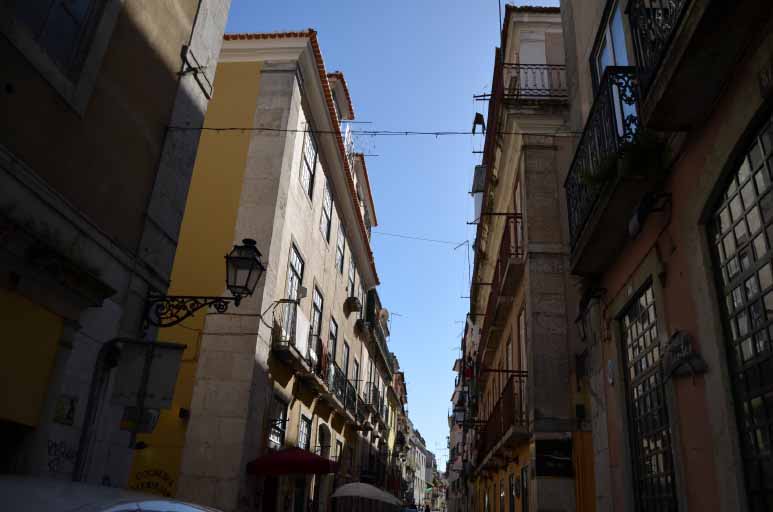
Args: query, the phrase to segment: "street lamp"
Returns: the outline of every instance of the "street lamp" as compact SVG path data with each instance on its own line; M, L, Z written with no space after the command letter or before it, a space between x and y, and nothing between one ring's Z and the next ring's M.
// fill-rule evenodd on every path
M244 239L241 245L235 245L230 253L225 256L226 264L226 286L234 297L188 296L175 296L165 295L149 292L144 320L146 326L153 325L160 327L169 327L178 324L202 308L211 307L219 314L226 313L230 301L238 308L243 297L251 296L266 269L266 265L261 261L261 254L256 247L256 242L252 239Z

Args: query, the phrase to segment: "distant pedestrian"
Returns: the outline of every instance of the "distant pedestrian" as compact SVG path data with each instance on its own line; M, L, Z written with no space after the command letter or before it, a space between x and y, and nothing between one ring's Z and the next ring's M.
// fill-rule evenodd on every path
M429 504L426 504L424 510L424 512L430 512L430 508Z

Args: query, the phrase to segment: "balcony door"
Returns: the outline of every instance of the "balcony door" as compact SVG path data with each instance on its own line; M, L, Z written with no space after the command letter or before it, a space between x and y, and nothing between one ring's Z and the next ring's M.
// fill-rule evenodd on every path
M622 2L618 1L612 5L599 29L593 54L592 63L595 90L599 93L599 87L604 86L601 82L608 67L619 66L629 66L630 64L624 21ZM620 91L617 85L610 85L612 89L612 94L618 133L619 138L625 134L625 118L636 114L636 106L622 101L620 95Z

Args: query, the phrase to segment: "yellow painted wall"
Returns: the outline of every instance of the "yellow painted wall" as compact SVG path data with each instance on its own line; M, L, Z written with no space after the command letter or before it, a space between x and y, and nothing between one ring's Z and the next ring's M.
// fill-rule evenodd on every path
M476 512L485 512L485 496L488 491L489 501L488 512L508 512L510 508L510 498L509 479L512 474L516 480L520 478L522 467L528 464L530 459L530 443L525 443L511 452L510 462L497 471L491 471L480 477L475 482L475 490L476 502L473 506ZM504 482L505 495L504 508L500 510L500 500L499 495L501 482ZM515 501L514 511L518 512L522 511L520 492Z
M234 233L246 163L250 133L233 132L226 136L212 132L202 132L171 277L170 294L219 296L225 291L225 255L233 247ZM178 326L159 330L159 340L186 344L171 409L162 411L158 424L152 434L138 436L138 441L144 441L148 447L135 453L129 484L130 488L171 496L175 494L187 421L179 417L180 408L190 409L199 351L200 338L205 316L201 312ZM252 126L259 88L261 64L253 62L218 64L213 95L206 115L205 126Z
M576 504L576 510L579 512L595 512L595 481L593 455L592 436L592 432L573 432L573 454L575 474Z
M62 318L53 314L18 294L0 288L0 309L3 313L2 327L4 340L0 347L0 419L8 420L30 426L38 425L42 406L44 401L62 332Z

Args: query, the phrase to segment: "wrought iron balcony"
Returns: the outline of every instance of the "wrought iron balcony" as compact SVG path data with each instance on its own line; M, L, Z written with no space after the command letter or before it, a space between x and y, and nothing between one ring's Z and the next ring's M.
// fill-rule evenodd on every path
M345 400L344 404L346 410L354 416L356 416L357 408L357 394L354 386L351 381L346 380L345 385Z
M482 338L485 344L492 348L496 341L492 336L492 330L502 325L503 315L499 310L501 305L510 302L514 294L525 263L523 241L522 218L520 214L507 215L491 282L490 291L483 323ZM480 351L481 357L485 351L485 347Z
M566 69L565 65L502 63L503 96L504 100L538 100L542 99L567 100L568 96L566 76Z
M331 362L329 366L328 375L328 387L332 394L340 403L340 404L345 406L346 400L346 388L347 380L345 375L338 365L334 362Z
M628 8L628 12L642 95L646 95L659 70L662 61L668 50L691 0L631 0Z
M633 140L639 126L638 109L638 92L635 67L607 67L600 84L565 182L568 209L570 240L573 253L584 230L600 199L616 181L617 175L616 169L617 161L625 149Z
M508 379L496 404L487 418L484 428L480 433L478 448L479 460L487 458L495 448L506 448L511 439L519 439L528 433L528 406L526 396L526 389L527 371L515 371Z

